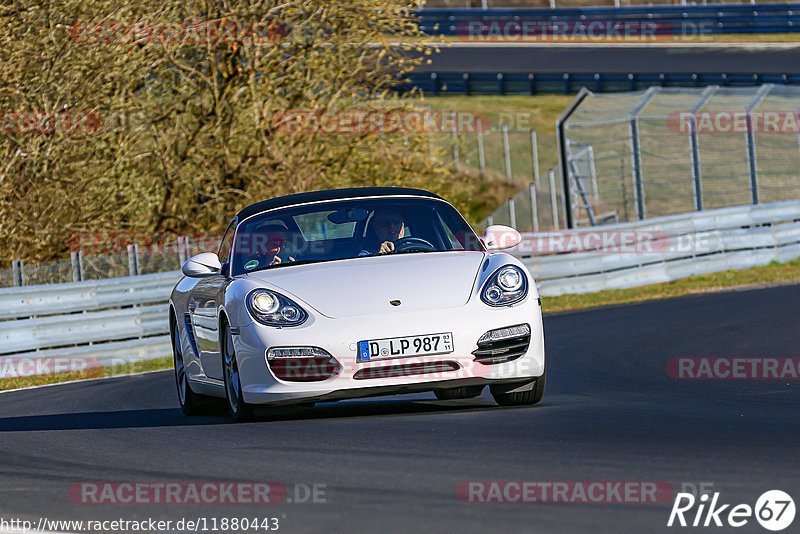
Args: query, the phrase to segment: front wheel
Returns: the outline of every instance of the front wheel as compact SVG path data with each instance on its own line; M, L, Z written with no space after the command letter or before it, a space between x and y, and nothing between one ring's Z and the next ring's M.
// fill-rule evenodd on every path
M224 381L229 414L235 421L243 421L252 419L254 415L253 407L244 401L237 361L231 332L229 327L225 324L221 338L222 342L221 347Z
M504 406L532 405L540 402L544 394L546 383L546 373L536 379L532 388L526 391L516 392L505 392L499 387L491 385L490 390L492 395L497 404Z

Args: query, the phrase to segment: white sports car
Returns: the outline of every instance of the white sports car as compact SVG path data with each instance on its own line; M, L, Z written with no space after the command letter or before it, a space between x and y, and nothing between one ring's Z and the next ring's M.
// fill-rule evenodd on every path
M433 391L439 399L464 399L479 396L486 384L500 405L536 404L543 396L546 377L541 311L536 285L524 265L513 256L497 251L517 245L521 234L509 227L491 226L480 239L454 207L434 193L416 189L383 187L344 189L297 194L264 201L245 208L232 219L216 253L203 253L190 258L182 267L184 275L170 295L170 322L178 396L185 415L204 413L216 398L226 399L230 415L238 421L252 417L256 408L415 392Z

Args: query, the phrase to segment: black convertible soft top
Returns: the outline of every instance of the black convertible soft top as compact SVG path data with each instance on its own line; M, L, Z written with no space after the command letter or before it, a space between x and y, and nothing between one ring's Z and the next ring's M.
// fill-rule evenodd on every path
M441 197L428 191L420 189L399 187L363 187L359 188L347 188L308 192L288 195L255 203L241 210L237 215L240 221L252 215L273 209L287 207L304 203L351 198L382 196L416 196L441 199Z

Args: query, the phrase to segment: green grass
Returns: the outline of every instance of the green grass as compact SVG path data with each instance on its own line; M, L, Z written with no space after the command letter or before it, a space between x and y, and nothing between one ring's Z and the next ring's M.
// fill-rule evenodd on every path
M502 140L501 120L509 124L509 142L513 178L524 184L532 180L530 129L536 130L539 149L539 171L544 172L558 163L556 144L555 121L573 99L575 95L497 96L476 96L448 95L435 97L426 97L423 101L437 111L469 112L479 116L489 116L491 127L484 135L484 141L487 171L498 178L505 178L505 167ZM458 136L461 163L474 170L478 168L477 136L473 134L462 134ZM435 142L448 147L452 146L452 137L446 134L435 136ZM453 153L448 150L448 157Z
M481 221L515 194L530 184L534 178L530 129L537 132L541 192L539 216L542 229L552 227L546 172L557 164L555 121L574 97L569 95L507 96L476 96L448 95L436 97L426 97L423 101L435 111L446 112L471 113L482 118L484 128L488 128L483 135L487 185L498 191L487 191L486 201L476 198L472 200L482 205L470 206L469 214L472 222ZM457 135L459 155L459 169L476 177L479 172L478 137L474 132ZM440 149L440 159L447 163L454 162L452 134L438 134L431 137L433 141ZM502 122L508 124L509 151L511 166L511 181L506 174L502 129ZM529 216L520 215L517 226L522 231L532 230L520 222L529 220ZM508 223L496 218L497 223Z
M128 364L116 365L109 367L95 367L83 371L54 373L45 375L39 375L0 379L0 390L6 390L71 381L122 375L172 368L173 364L172 357L162 357L154 359L132 362Z
M768 265L738 271L734 270L695 276L671 282L626 289L605 291L578 295L565 295L554 297L542 297L542 306L544 314L638 302L718 291L728 289L763 284L800 283L800 258L783 264L775 262Z

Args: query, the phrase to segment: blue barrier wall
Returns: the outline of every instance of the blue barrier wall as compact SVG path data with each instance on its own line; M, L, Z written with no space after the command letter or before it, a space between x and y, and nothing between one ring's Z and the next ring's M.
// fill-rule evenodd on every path
M507 94L528 95L552 93L570 94L578 92L584 86L595 92L608 92L638 90L655 85L666 87L699 87L709 85L744 87L769 83L785 85L800 85L800 74L757 74L699 73L673 74L574 74L468 73L414 73L405 76L407 81L402 87L406 89L417 88L429 95L452 94Z
M655 23L658 33L772 33L800 31L800 3L766 3L762 4L715 4L684 6L648 6L560 8L493 8L486 10L472 8L422 9L417 11L421 30L431 35L461 35L469 38L469 24L487 23L486 31L493 31L487 26L493 22L497 22L501 31L506 30L512 32L522 32L521 23L526 22L533 26L563 22L569 24L580 22L588 24L594 21L614 21L634 23Z

